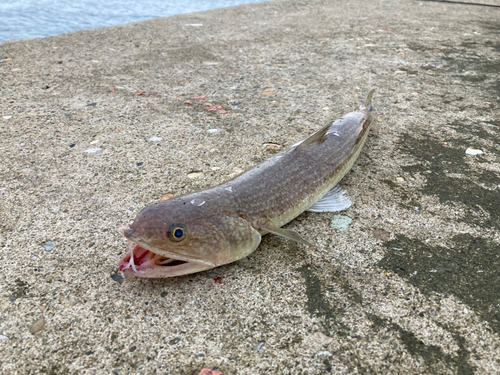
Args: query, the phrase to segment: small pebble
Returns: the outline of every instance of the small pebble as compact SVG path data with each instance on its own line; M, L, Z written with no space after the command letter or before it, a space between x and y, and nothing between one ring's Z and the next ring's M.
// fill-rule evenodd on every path
M150 137L150 141L157 142L162 141L163 139L163 138L155 136L154 135L151 139Z
M469 148L466 150L466 154L471 155L478 155L483 154L483 151L478 149Z
M73 143L72 145L71 143L69 147L71 148L75 147L76 144Z
M12 118L12 116L2 116L2 118L7 120Z
M187 177L191 179L194 179L199 177L203 175L203 172L199 171L194 171L189 173L188 173Z
M96 153L103 150L101 149L103 148L90 148L92 149L88 149L84 151L89 154Z
M42 246L45 250L45 251L49 251L53 250L56 246L56 243L54 242L45 242L47 243L43 243Z
M30 329L30 333L33 334L35 334L43 330L45 326L45 321L43 317L42 317L35 322Z
M350 217L342 215L334 215L330 223L330 228L341 231L344 231L348 229L353 220Z
M201 370L198 375L224 375L219 370L215 369L213 369L205 368Z
M333 341L333 338L330 337L319 331L314 334L314 341L320 345L325 346L329 344Z
M120 274L112 274L111 276L112 280L113 280L119 283L120 284L122 283L124 279L123 278Z
M254 354L257 354L261 349L264 345L264 342L263 342L259 343L259 344L254 352Z
M215 133L219 132L219 129L208 129L207 132L210 133Z
M218 276L216 273L212 272L207 272L207 276L213 279L216 279Z
M97 103L95 102L93 103L87 104L86 107L93 107L97 105Z
M388 241L390 238L390 232L387 231L381 228L377 228L373 230L373 233L374 237L380 240L384 241Z
M170 193L166 193L168 194L163 194L160 200L162 201L170 199L174 197L174 194Z
M141 166L145 163L141 162L136 163L137 166Z
M178 343L180 340L180 338L176 337L178 338L175 338L169 341L170 346L171 345L174 345Z
M265 149L274 150L278 150L283 148L283 146L278 144L270 143L266 143L263 145L267 148Z

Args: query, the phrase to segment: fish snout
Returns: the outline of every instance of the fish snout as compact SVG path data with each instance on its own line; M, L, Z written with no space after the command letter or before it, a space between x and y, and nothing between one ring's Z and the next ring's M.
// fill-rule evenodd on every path
M123 231L124 236L129 239L133 237L134 231L135 233L134 229L130 228L127 228L127 229Z

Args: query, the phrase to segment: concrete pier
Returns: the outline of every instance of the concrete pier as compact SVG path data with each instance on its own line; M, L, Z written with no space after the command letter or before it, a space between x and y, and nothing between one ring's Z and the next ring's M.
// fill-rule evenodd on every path
M43 38L0 43L0 366L1 374L198 374L202 368L217 368L225 374L422 373L495 374L500 367L500 119L499 104L500 8L413 0L349 1L272 1ZM327 122L355 109L375 87L373 129L359 160L341 184L355 204L343 213L303 214L286 226L319 245L315 250L268 235L249 258L207 272L164 280L121 279L117 265L127 243L116 228L133 220L138 211L168 194L178 195L223 182L319 129ZM336 214L353 219L345 231L330 225Z

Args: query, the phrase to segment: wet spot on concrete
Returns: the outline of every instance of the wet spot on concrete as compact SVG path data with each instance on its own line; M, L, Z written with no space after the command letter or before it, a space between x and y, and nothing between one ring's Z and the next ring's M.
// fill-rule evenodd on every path
M310 314L316 316L325 318L325 328L328 330L334 330L338 334L342 334L346 329L345 325L336 321L336 316L342 315L344 311L341 307L332 307L326 299L322 290L324 287L319 278L314 274L313 266L309 265L304 265L298 269L305 281L307 300L307 309ZM326 332L327 336L331 336L331 332Z
M453 373L464 374L474 374L474 370L468 362L469 353L465 348L465 340L461 337L454 335L460 348L457 356L445 354L439 346L431 345L427 345L421 340L416 337L413 333L406 330L398 324L387 322L375 315L371 314L367 316L372 321L374 329L379 329L386 328L398 332L400 340L408 353L415 357L417 356L422 358L428 368L427 371L434 373L443 373L444 367Z
M389 241L384 244L387 251L385 256L377 265L382 268L393 271L416 287L424 294L432 294L436 292L443 294L452 294L471 307L485 320L489 322L490 326L495 332L500 333L500 290L491 286L500 284L500 275L497 271L500 267L500 245L479 237L474 237L468 234L459 234L452 239L448 247L430 245L424 242L401 235L397 236L395 240Z
M327 271L331 278L332 286L327 289L333 292L333 289L341 289L345 294L347 298L355 304L362 304L363 300L362 296L353 287L346 276L342 272L340 268L336 267L333 267Z
M403 166L402 170L413 175L419 174L426 179L425 185L419 189L420 193L430 196L437 196L442 204L457 202L464 204L475 214L464 216L461 220L467 223L496 228L500 228L500 193L497 187L500 183L500 177L497 173L482 169L478 165L470 164L465 153L465 140L457 139L450 141L454 146L445 145L441 142L428 136L417 138L410 135L405 135L401 142L402 151L412 156L418 160L418 164ZM400 192L403 199L408 198L407 193L392 183L392 188ZM462 174L465 178L449 177L450 173ZM482 161L482 156L477 155L474 160ZM411 201L410 206L416 206L415 202ZM416 195L412 192L413 200Z

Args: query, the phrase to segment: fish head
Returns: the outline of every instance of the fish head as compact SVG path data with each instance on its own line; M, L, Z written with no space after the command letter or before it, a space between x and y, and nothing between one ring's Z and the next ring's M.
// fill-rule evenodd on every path
M245 220L234 214L219 213L207 202L186 196L163 201L147 207L140 212L132 224L122 228L122 232L129 242L129 251L120 262L120 270L125 273L139 277L170 277L188 274L209 269L238 260L252 253L260 242L260 234Z

